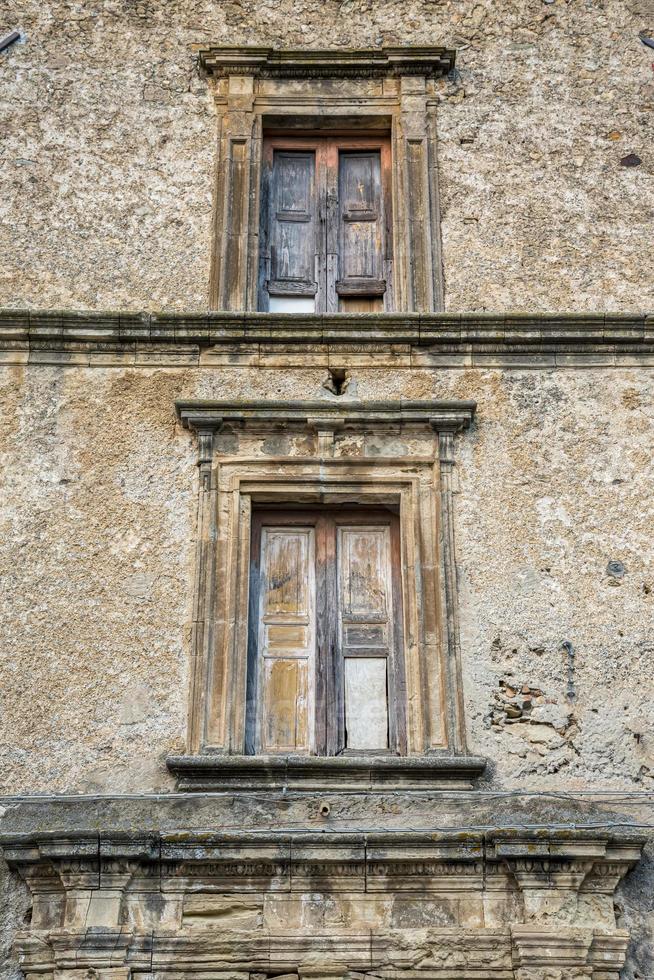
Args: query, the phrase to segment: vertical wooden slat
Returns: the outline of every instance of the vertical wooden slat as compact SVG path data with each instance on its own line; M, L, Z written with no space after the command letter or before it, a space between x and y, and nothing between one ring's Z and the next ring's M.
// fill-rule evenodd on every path
M392 581L390 563L390 528L386 526L341 526L338 532L339 645L343 666L345 692L344 744L347 749L372 749L385 750L389 748L388 671L394 639L392 617ZM349 661L362 661L356 665Z
M261 185L259 207L259 252L257 292L258 292L257 306L260 311L269 311L269 296L266 285L270 277L271 258L270 253L271 217L271 193L273 162L273 149L269 142L263 143L261 175Z
M260 752L311 752L314 745L315 599L315 577L314 532L312 528L264 527L261 533L259 583L259 617L257 643L257 730L256 747Z
M258 687L258 628L253 628L258 622L260 595L261 528L260 521L252 522L251 539L248 618L250 626L248 633L245 726L245 754L254 754L256 750L256 734Z
M344 749L343 731L344 701L342 659L339 654L337 632L337 610L339 602L337 589L336 554L336 528L332 517L325 517L324 552L324 561L326 573L325 588L325 607L326 615L325 636L326 656L328 661L327 672L325 713L326 725L326 755L336 755Z
M315 546L316 558L316 645L315 718L315 749L318 754L327 754L328 728L327 707L329 680L331 638L329 608L328 585L329 574L326 564L326 536L328 532L328 523L323 516L317 519L315 530L316 542Z
M390 745L400 754L406 754L408 738L407 733L406 700L406 673L404 659L404 623L402 581L402 547L399 518L393 517L390 529L390 561L392 600L392 662L389 671L389 725Z
M379 151L345 151L340 153L339 162L339 265L338 290L341 295L347 295L346 290L355 290L362 295L381 295L386 289L384 263L385 249L385 222L381 175L381 159Z

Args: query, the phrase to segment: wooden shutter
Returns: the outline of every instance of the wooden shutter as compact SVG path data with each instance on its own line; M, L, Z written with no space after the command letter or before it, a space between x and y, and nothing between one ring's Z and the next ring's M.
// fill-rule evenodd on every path
M393 640L390 530L389 526L340 526L338 530L337 549L339 649L342 660L343 708L343 748L353 750L387 750L390 746L389 719L389 675Z
M343 751L406 752L405 696L402 657L402 605L399 560L399 518L385 511L311 508L288 512L284 521L276 511L254 513L252 527L250 610L245 749L249 753L295 753L336 755Z
M381 156L379 151L341 152L339 158L339 272L335 290L339 296L382 296L386 291L385 254L385 222L381 170Z
M263 527L261 534L261 547L258 631L258 750L262 752L311 752L313 745L315 646L315 555L314 532L312 528Z
M316 168L315 151L284 151L276 150L273 155L268 192L268 226L264 244L265 260L266 292L270 296L314 297L317 292L316 272L317 234L317 201L315 172Z

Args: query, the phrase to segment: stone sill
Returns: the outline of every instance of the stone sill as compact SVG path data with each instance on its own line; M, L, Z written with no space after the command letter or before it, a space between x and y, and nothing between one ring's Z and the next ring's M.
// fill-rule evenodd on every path
M321 790L338 791L367 790L374 791L450 789L471 790L473 780L485 771L486 759L474 756L434 755L417 757L371 756L308 757L304 756L246 756L206 754L193 756L171 756L166 760L168 768L177 778L179 791L202 792L244 790Z

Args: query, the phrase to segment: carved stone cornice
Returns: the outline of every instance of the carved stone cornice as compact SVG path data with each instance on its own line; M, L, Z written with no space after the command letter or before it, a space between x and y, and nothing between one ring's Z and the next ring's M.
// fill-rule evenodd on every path
M406 400L370 402L350 401L343 399L336 401L209 401L176 401L176 409L184 426L201 432L219 429L226 422L263 427L281 423L298 424L314 429L334 427L340 429L352 426L359 428L403 424L423 424L441 432L457 432L470 426L477 404L472 401L416 401Z
M326 825L324 829L278 830L193 830L186 828L178 830L162 830L156 833L80 833L63 837L48 831L0 835L1 854L11 867L23 870L32 881L52 876L51 868L68 875L73 868L95 876L95 887L102 887L105 874L133 874L136 868L166 862L190 862L195 866L218 861L223 867L232 866L237 877L242 874L241 866L250 863L275 869L292 861L304 864L310 861L344 863L365 861L374 866L397 867L400 874L406 874L409 866L416 875L442 874L444 864L491 862L539 873L545 868L608 863L612 869L629 869L638 861L646 838L632 830L621 833L597 833L590 829L553 827L530 831L517 827L474 829L468 826L430 832L410 830L340 831ZM397 760L404 763L427 761L404 759ZM103 855L113 855L108 867ZM171 802L179 805L179 796ZM313 761L328 762L324 757Z
M244 75L272 78L360 78L417 75L428 77L440 77L453 69L456 51L442 47L390 47L358 49L277 49L270 47L246 46L210 46L198 49L199 64L210 74L215 76Z
M8 353L3 362L30 363L78 366L113 363L133 367L146 366L164 355L166 364L192 364L216 364L211 359L225 350L243 348L264 358L271 348L298 354L309 346L314 355L318 344L331 355L347 358L348 352L383 353L406 366L434 366L516 365L538 368L588 366L610 366L621 363L654 365L654 317L643 314L528 314L418 313L302 315L254 313L166 313L0 309L0 350Z
M70 980L92 975L102 980L125 980L138 972L180 971L185 975L245 977L252 972L305 974L307 965L330 964L318 977L340 977L349 971L417 970L408 975L430 979L435 961L462 975L504 979L515 969L518 980L534 980L547 967L561 976L616 980L623 963L628 934L616 928L612 917L602 919L594 901L577 913L570 897L569 869L608 860L626 869L638 855L644 841L630 834L594 833L589 829L459 829L445 832L300 830L272 831L191 831L183 820L179 830L147 835L30 833L0 838L9 867L20 870L41 906L52 903L52 915L42 906L29 931L18 934L16 945L25 975L38 974L52 980L53 971L65 971ZM536 919L529 903L507 902L516 869L539 875L546 864L549 878L542 901L548 911L565 908L566 920ZM337 917L320 928L308 928L294 917L306 896L347 913L367 916L365 929L346 928ZM435 902L448 910L448 926L400 926L406 902L430 908ZM64 897L50 886L48 868L63 879L79 866L89 880L69 883ZM251 928L221 919L226 910L240 911L253 917ZM498 917L495 927L486 928L481 910L490 903ZM420 964L415 963L415 948L425 951ZM283 933L279 929L279 916L288 916ZM400 918L387 918L392 906ZM565 869L563 879L551 871Z

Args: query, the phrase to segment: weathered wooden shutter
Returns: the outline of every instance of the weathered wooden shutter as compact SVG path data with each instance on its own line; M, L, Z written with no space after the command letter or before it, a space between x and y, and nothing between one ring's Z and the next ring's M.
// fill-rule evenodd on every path
M269 226L267 232L269 255L269 265L265 287L269 297L315 297L318 289L316 279L317 227L317 199L315 183L315 152L275 151L270 177L269 198Z
M389 526L342 526L338 528L337 559L339 610L339 645L342 662L343 688L343 749L387 750L390 744L389 729L389 674L393 640L390 530Z
M264 528L261 535L258 641L258 749L262 752L309 752L313 749L314 716L315 630L315 555L314 532L312 528Z
M379 151L341 152L339 158L339 267L336 291L339 296L382 296L386 291L385 256L385 222L381 172L381 160Z

